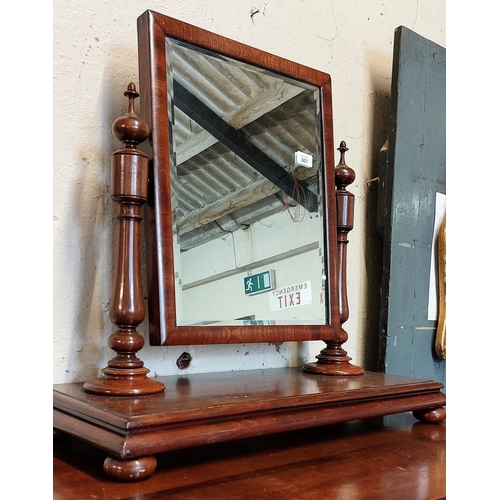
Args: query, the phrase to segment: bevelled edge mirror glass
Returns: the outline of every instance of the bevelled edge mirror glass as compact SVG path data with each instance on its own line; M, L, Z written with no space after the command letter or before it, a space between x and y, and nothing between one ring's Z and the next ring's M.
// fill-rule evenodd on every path
M149 197L145 216L148 289L149 333L151 345L173 345L328 340L337 338L340 331L338 287L333 125L330 75L262 51L149 10L138 18L141 114L151 128L148 154L150 158Z

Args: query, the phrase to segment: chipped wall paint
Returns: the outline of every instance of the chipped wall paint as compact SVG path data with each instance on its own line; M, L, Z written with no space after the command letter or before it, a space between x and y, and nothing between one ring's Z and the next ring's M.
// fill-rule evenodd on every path
M372 354L367 346L377 334L370 319L370 295L376 287L370 283L373 250L377 243L369 215L374 200L366 181L376 177L379 150L386 140L389 108L393 32L397 26L404 25L441 45L445 45L445 3L432 0L401 0L390 4L371 0L334 1L272 0L257 2L222 0L218 2L155 0L128 2L93 0L56 0L53 7L53 126L54 133L53 186L53 382L58 383L81 381L97 376L113 355L106 341L115 328L108 318L116 233L114 219L117 207L110 199L110 156L120 145L111 134L111 122L126 111L125 88L130 81L138 81L136 20L147 8L332 74L335 141L345 140L349 148L347 163L356 170L357 178L350 190L356 195L355 228L349 235L348 283L351 315L345 327L351 336L345 346L354 363L365 365ZM266 368L298 365L313 358L325 344L318 342L303 343L206 346L145 347L138 355L155 376L180 373L175 361L186 351L192 358L184 373ZM146 321L138 330L147 335Z

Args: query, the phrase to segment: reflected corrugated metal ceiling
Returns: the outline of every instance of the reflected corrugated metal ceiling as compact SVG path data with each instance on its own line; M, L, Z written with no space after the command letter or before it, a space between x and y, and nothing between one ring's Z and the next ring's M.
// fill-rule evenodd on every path
M318 196L321 183L317 176L321 174L321 130L319 92L310 86L286 80L258 69L186 46L178 42L167 41L167 51L169 71L170 117L172 132L172 160L173 214L183 251L232 231L247 228L250 224L301 202L310 210L317 210L311 199ZM294 155L297 151L311 155L313 159L313 168L305 168L295 163ZM308 196L308 204L303 203Z

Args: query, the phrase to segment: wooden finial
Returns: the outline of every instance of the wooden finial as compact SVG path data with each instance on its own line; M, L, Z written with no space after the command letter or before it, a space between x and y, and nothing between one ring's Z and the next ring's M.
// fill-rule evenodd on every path
M346 146L345 141L341 141L340 146L337 150L340 151L340 159L338 164L335 169L335 182L338 189L345 190L347 186L353 183L355 179L355 174L354 170L347 166L345 162L345 153L349 150Z
M349 150L349 148L347 148L346 143L345 141L341 141L339 148L336 149L341 152L341 157L339 163L340 164L345 164L345 157L344 159L345 152Z
M126 114L116 119L112 126L112 131L115 137L122 142L129 148L134 148L139 144L145 141L149 135L149 125L135 113L134 105L134 101L139 95L133 82L130 82L124 94L129 99L128 106L128 110Z

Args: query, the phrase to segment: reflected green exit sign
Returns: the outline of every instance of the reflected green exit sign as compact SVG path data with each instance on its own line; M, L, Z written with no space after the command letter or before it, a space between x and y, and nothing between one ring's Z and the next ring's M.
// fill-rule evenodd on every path
M271 290L274 288L274 270L267 270L262 272L248 276L244 277L244 285L245 295L251 295Z

